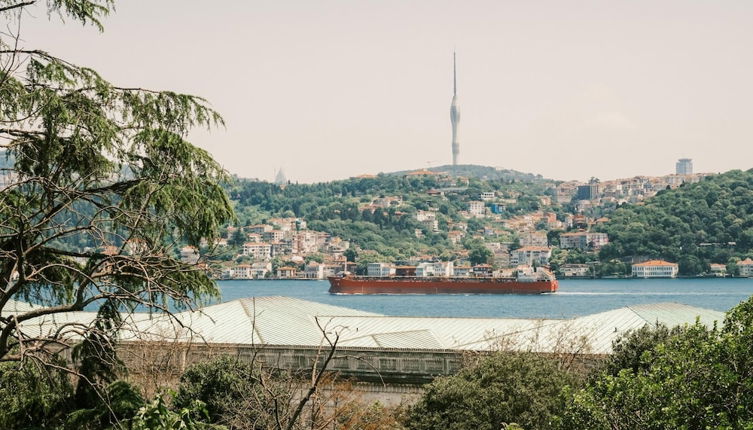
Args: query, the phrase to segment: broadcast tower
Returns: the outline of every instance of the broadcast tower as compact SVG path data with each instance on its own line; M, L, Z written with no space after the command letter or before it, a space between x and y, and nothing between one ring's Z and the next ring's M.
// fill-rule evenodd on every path
M457 132L460 115L459 109L457 105L457 94L456 71L456 65L455 52L453 52L453 94L450 111L450 116L452 127L452 161L453 167L457 166L459 151L458 133Z

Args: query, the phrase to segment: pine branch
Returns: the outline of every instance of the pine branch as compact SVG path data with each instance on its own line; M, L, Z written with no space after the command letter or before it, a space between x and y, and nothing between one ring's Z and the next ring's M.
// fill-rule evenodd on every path
M21 8L36 3L36 0L33 0L29 1L23 2L16 4L3 7L0 7L0 13L4 12L18 8Z

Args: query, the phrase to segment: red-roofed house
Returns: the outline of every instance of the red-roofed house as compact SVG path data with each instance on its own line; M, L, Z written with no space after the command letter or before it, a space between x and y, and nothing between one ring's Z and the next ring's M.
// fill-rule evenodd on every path
M744 260L740 261L737 265L739 269L739 275L742 277L753 277L753 261L751 258L747 258Z

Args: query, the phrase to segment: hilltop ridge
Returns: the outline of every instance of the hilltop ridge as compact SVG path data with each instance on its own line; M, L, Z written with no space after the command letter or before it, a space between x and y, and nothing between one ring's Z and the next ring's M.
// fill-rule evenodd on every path
M424 170L436 173L446 173L464 177L486 180L517 180L538 182L548 180L541 175L517 171L510 169L504 169L496 167L470 164L463 164L455 166L446 165L416 169L391 172L385 173L387 175L405 175L418 170Z

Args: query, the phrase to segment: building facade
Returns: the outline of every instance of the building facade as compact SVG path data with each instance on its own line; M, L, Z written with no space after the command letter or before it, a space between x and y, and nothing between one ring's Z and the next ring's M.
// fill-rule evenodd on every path
M741 261L737 264L739 271L739 276L744 277L753 277L753 261L751 258L747 258Z
M693 168L692 159L686 158L682 158L677 161L676 166L676 174L681 175L689 175L693 174Z
M386 277L395 276L396 268L394 264L386 263L368 263L367 268L367 276L374 277Z
M677 276L678 270L678 264L660 260L651 260L642 263L632 264L632 276L639 278L673 278Z
M538 246L527 246L511 251L511 265L531 265L535 264L540 265L547 265L551 256L551 248Z
M565 249L578 249L584 251L590 249L598 249L609 243L608 236L606 233L594 232L572 232L570 233L564 233L560 234L560 248Z

